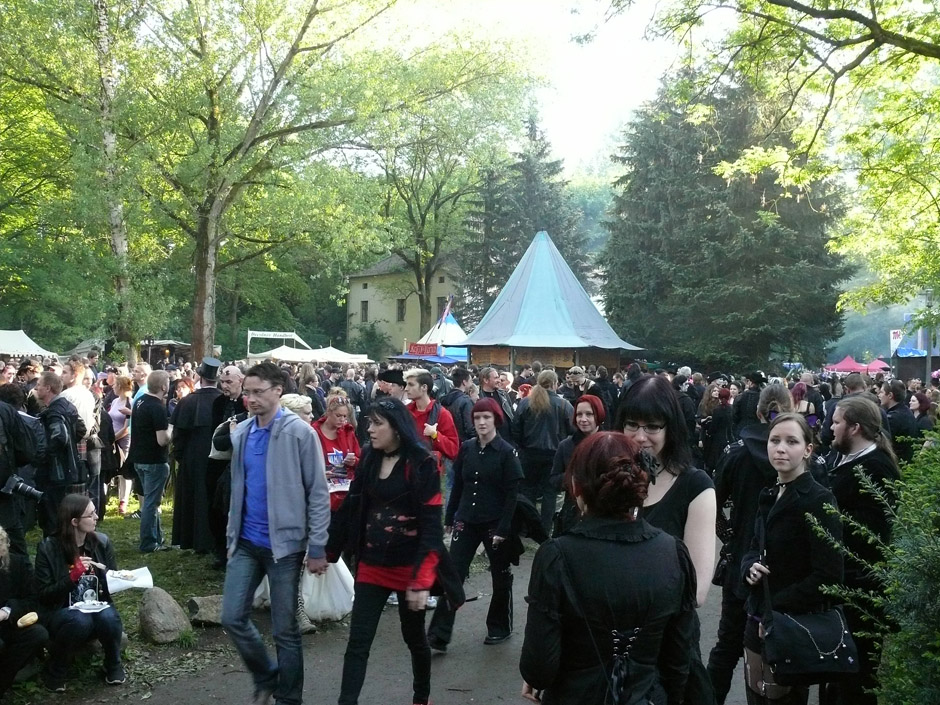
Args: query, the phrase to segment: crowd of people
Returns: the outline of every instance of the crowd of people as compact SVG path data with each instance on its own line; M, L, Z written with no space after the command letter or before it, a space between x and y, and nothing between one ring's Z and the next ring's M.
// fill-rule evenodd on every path
M891 529L884 507L864 487L868 479L887 493L935 425L940 391L938 382L804 373L770 380L759 370L743 376L628 366L611 374L603 367L523 365L517 370L470 366L403 369L397 365L237 364L206 357L200 364L100 365L96 351L83 359L7 362L0 380L0 699L18 669L46 649L41 681L49 690L64 691L71 661L94 638L102 643L106 684L125 682L120 650L123 623L108 591L108 574L118 568L109 539L96 528L114 494L116 516L139 521L139 552L187 549L208 555L225 576L221 620L252 676L255 703L300 704L303 690L302 633L313 631L302 581L322 579L339 560L356 575L339 704L357 703L381 613L396 604L413 671L413 704L427 705L431 691L431 654L448 652L471 563L482 545L493 585L482 644L495 647L514 635L513 575L527 536L541 544L532 567L521 661L522 697L546 703L725 703L739 659L744 658L748 703L807 703L807 688L776 684L762 657L762 617L770 607L804 614L830 603L822 588L878 589L870 565L880 560L870 535L888 541ZM858 642L860 670L853 678L821 688L828 704L874 705L880 646L867 630L862 609L846 605L846 619ZM713 583L723 591L716 646L703 658L698 613ZM256 592L266 577L276 655L269 654L251 617ZM44 537L30 563L25 533L35 520ZM173 521L169 539L163 529L161 504L173 492ZM827 530L829 540L813 529L808 514Z

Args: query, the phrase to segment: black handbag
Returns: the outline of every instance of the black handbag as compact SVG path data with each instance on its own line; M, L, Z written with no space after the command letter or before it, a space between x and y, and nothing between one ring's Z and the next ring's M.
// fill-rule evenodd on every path
M762 579L765 601L765 613L762 622L764 628L763 659L771 668L775 683L785 686L803 686L840 681L853 676L859 672L859 662L858 651L848 627L841 607L837 606L821 612L794 614L773 610L767 577ZM763 519L759 524L759 537L761 556L765 553L765 527Z

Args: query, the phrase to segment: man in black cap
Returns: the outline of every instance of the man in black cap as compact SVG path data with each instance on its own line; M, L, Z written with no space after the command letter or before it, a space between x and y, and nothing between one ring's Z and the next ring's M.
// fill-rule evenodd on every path
M762 371L755 371L745 376L746 384L746 389L734 403L732 413L732 420L735 433L740 438L741 431L748 426L760 424L761 420L757 415L758 404L761 390L768 380Z
M405 403L409 403L405 396L405 382L403 372L399 369L388 369L379 373L380 390L388 396L396 398Z
M212 411L214 401L222 394L217 387L219 369L222 363L217 359L206 356L197 370L200 380L200 388L179 401L172 418L174 452L179 466L175 489L172 543L186 549L195 549L197 553L209 553L214 549L214 543L209 521L209 512L212 496L209 491L207 474L212 435L215 428Z

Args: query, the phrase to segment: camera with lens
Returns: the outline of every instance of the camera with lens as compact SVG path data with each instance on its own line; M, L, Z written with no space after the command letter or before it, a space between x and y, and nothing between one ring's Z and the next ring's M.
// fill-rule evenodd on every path
M3 494L11 495L15 494L32 499L38 502L43 499L43 493L27 483L24 479L13 473L0 490Z

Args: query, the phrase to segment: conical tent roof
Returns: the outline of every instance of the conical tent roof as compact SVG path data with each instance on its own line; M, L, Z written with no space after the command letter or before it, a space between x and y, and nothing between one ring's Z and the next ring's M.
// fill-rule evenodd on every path
M589 297L546 232L542 231L537 234L503 289L482 320L462 344L469 346L501 345L514 347L581 348L590 347L633 350L641 349L619 338L591 301Z
M452 313L449 313L442 321L438 321L431 329L426 332L424 336L417 342L421 344L458 345L462 345L467 336L465 332L458 323Z

